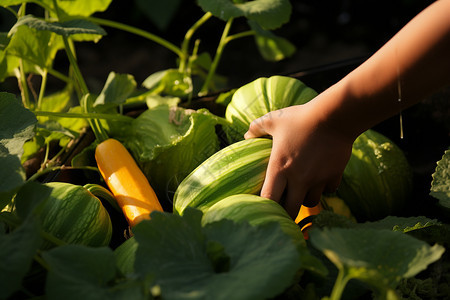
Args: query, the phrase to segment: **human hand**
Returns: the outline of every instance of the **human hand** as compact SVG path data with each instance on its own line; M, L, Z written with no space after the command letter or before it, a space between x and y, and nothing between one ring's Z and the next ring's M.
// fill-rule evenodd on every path
M296 217L302 204L306 206L313 206L318 203L323 192L334 192L338 187L345 167L350 157L353 139L347 137L343 134L332 124L332 120L320 120L320 112L315 109L312 101L302 105L293 106L271 112L251 122L248 132L244 135L246 139L268 135L273 137L273 145L264 183L261 192L261 196L280 202L283 197L285 203L281 203L292 218Z

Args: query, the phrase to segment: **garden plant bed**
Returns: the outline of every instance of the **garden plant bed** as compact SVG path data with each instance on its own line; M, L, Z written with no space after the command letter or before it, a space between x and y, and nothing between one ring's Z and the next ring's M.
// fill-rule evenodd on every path
M295 48L288 40L275 35L276 29L289 21L290 1L278 1L269 6L258 0L239 5L228 1L199 1L199 19L192 20L180 48L148 31L92 15L107 9L111 1L34 1L7 0L0 5L17 17L17 23L0 37L0 81L18 80L18 87L0 93L0 196L2 232L0 236L0 299L81 299L291 299L445 299L450 293L450 262L449 125L448 120L450 89L444 89L402 113L403 137L400 136L400 115L391 118L362 134L354 144L352 156L337 193L323 195L321 213L293 221L278 202L258 197L271 149L271 138L243 139L243 134L252 120L272 110L305 103L340 79L365 60L366 56L334 61L294 72L275 72L228 87L215 70L226 53L225 45L241 38L251 36L265 59L276 61L291 55ZM96 88L86 82L76 50L78 45L100 39L109 28L158 43L177 55L176 66L153 73L138 84L134 75L110 72L104 85ZM113 182L117 176L119 187L137 190L148 182L156 193L148 201L162 206L153 213L133 216L122 201L129 201L131 207L144 207L144 198L123 197ZM213 55L201 51L200 41L193 39L207 21L221 23L217 38L219 45ZM139 169L121 178L118 171L107 176L107 166L122 164L122 170L133 167L117 150L123 145ZM95 154L111 137L119 142L104 154ZM253 14L252 4L263 10L264 17ZM313 225L308 231L301 229L308 221ZM144 180L132 176L143 173Z

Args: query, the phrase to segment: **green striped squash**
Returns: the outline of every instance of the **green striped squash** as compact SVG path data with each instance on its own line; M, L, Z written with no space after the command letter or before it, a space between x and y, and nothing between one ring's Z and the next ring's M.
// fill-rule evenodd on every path
M238 223L241 222L249 222L251 225L256 226L266 224L272 222L278 222L285 233L292 237L293 241L298 245L306 245L300 228L287 213L285 209L278 203L272 200L251 194L237 194L225 198L212 205L204 214L202 218L202 225L223 219L229 219Z
M272 146L272 139L262 138L255 138L237 142L226 147L220 150L208 158L193 171L181 182L176 191L174 197L174 211L181 215L187 206L194 207L204 211L218 201L228 196L239 194L257 194L261 189L268 163Z
M98 198L82 186L61 182L51 182L44 184L52 189L50 196L46 200L41 213L43 230L70 244L80 244L88 246L107 246L111 240L112 232L112 224L108 213ZM50 248L51 244L45 243L42 248Z

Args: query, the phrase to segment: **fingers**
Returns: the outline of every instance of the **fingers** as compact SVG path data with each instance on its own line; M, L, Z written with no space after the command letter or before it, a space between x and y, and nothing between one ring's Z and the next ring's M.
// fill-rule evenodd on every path
M244 134L244 138L246 139L264 136L266 135L270 135L268 129L270 125L269 123L270 117L270 113L267 114L259 118L254 120L250 125L248 131Z

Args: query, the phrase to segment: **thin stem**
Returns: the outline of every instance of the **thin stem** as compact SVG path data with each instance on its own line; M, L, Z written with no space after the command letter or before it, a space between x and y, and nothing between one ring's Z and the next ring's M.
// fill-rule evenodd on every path
M44 97L47 81L48 76L48 72L45 68L42 72L41 77L42 75L41 85L38 98L37 104L37 108L38 110L41 108L43 99Z
M236 39L242 38L255 35L256 33L256 32L252 30L248 30L248 31L238 33L228 36L226 42L228 43Z
M209 19L213 16L210 12L206 12L197 22L193 24L191 28L186 32L185 37L182 44L181 50L183 54L182 58L180 62L179 70L180 72L184 72L188 58L188 49L190 41L196 30L201 26Z
M128 122L132 120L132 119L133 118L122 115L118 115L99 113L77 113L61 112L39 111L34 111L34 114L37 116L53 117L62 118L71 118L94 119L104 119L114 121L124 121Z
M350 279L350 277L346 276L344 271L340 269L334 285L329 299L332 300L340 300L341 298L346 285Z
M19 58L19 67L17 72L15 72L18 80L20 89L21 90L22 102L25 108L31 108L30 94L29 91L25 73L24 71L24 67L23 60Z
M84 96L85 95L89 93L89 92L88 88L85 82L77 63L74 55L72 51L67 37L66 36L62 36L65 47L65 50L70 63L73 69L75 77L80 86L81 90Z
M226 47L228 34L232 24L234 18L230 18L227 22L226 24L223 32L214 58L202 88L201 89L199 93L200 96L207 94L210 83L214 75L223 52L225 45Z
M180 48L176 46L168 41L162 38L151 33L135 27L121 23L110 20L103 19L94 17L87 17L86 19L95 23L106 26L118 29L138 35L157 43L173 52L177 55L182 59L183 58L183 54Z
M45 169L45 165L46 166L49 155L50 144L48 142L46 145L46 149L44 158L40 168L40 171Z

